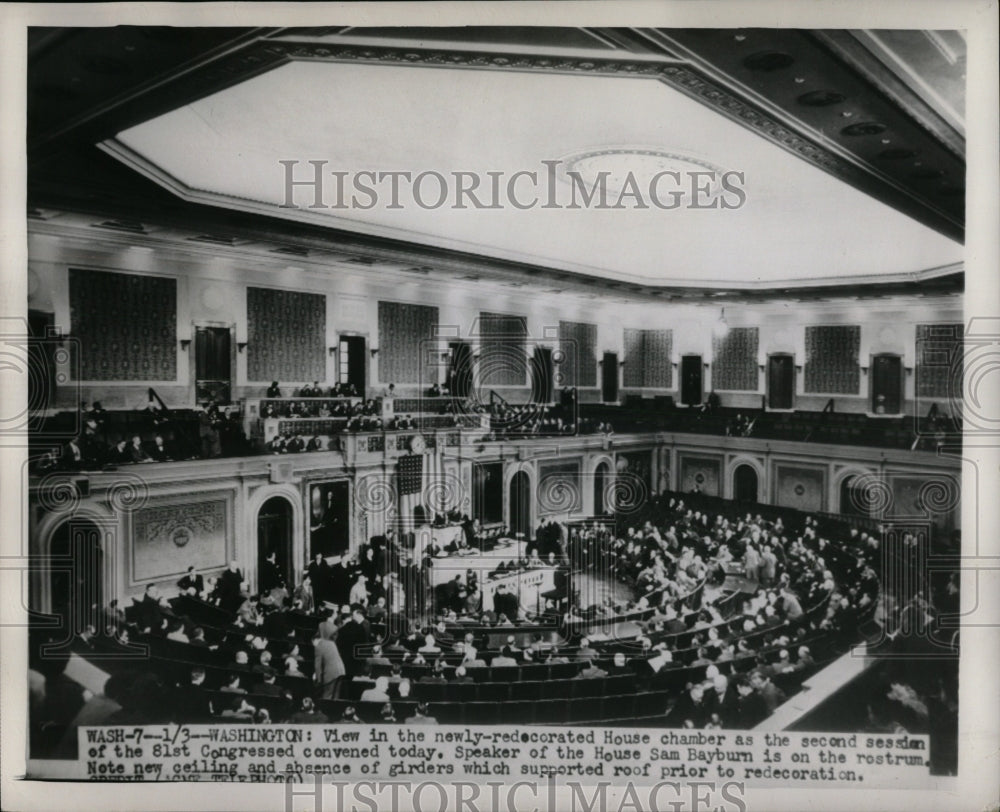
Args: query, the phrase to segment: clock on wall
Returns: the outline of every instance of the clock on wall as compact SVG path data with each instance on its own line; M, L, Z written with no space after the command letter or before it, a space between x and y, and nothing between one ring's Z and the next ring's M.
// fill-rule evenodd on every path
M426 447L426 444L423 437L419 434L412 437L409 443L410 451L415 454L419 454L423 453Z

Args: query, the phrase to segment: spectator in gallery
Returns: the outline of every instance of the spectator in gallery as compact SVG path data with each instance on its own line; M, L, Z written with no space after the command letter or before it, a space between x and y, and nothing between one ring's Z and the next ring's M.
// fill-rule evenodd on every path
M281 398L282 396L279 386L279 381L272 381L272 382L266 393L266 397L271 398Z
M757 725L769 716L768 707L762 696L754 690L748 679L742 675L735 678L738 699L736 710L734 727L741 729L751 729Z
M110 451L109 456L109 462L116 464L126 464L132 462L127 439L121 438ZM77 441L73 440L67 446L68 450ZM77 457L77 466L82 459L82 456ZM83 454L77 446L77 454Z
M256 710L253 706L249 704L243 696L235 696L227 707L220 713L220 718L232 721L237 721L252 722Z
M241 694L245 694L246 690L241 687L240 682L240 676L237 674L232 674L227 679L224 685L220 688L220 692Z
M357 715L356 709L352 704L345 707L342 717L339 721L340 724L362 724L362 720Z
M289 717L288 724L327 724L329 720L327 716L320 711L316 709L313 699L309 697L304 697L301 702L300 708Z
M184 632L184 625L178 620L173 620L170 624L166 638L178 642L185 643L189 643L189 638Z
M274 669L271 667L272 655L270 651L266 649L260 652L258 662L251 669L253 673L262 674L272 673Z
M751 673L750 678L750 683L754 691L763 699L768 711L768 715L772 713L786 698L784 692L773 683L768 675L764 674L758 669Z
M153 460L161 462L168 461L173 459L173 453L167 445L162 434L158 433L154 436L154 441L150 450L149 455Z
M389 681L388 677L382 676L375 680L374 686L363 691L360 697L360 702L379 702L383 704L390 701L388 692L389 686Z
M386 398L393 398L396 396L396 392L394 383L390 383L383 391L382 396Z
M293 656L289 656L284 660L285 673L286 677L300 677L304 678L306 675L299 669L299 660Z
M380 622L384 620L388 613L385 595L379 595L374 604L368 607L368 616L371 622Z
M406 719L406 724L413 724L434 725L438 724L437 720L430 715L427 703L419 702L415 709L414 715Z
M190 637L190 645L194 647L211 649L213 650L219 647L216 645L210 645L205 638L205 630L201 627L195 627L192 631Z
M397 719L393 708L390 702L386 702L382 707L380 711L380 721L383 723L396 723Z
M509 645L505 645L499 654L493 657L491 664L492 667L516 667L518 663L514 656L514 652Z
M284 690L276 684L276 674L274 670L270 670L266 673L262 674L262 680L254 685L253 692L256 695L264 696L279 697L284 695Z
M448 681L445 675L445 665L443 660L439 659L435 661L432 672L419 678L419 682L424 683L444 683Z
M318 435L314 435L308 442L306 446L306 451L309 452L322 451L324 444L322 438Z
M371 656L367 658L366 663L367 667L391 667L392 663L385 655L383 648L380 644L375 644L372 649Z

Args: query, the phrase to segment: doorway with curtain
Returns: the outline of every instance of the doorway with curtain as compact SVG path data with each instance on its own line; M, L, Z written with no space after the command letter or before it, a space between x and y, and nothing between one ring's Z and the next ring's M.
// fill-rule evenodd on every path
M615 353L607 352L603 354L602 367L602 401L605 403L618 403L618 355Z
M258 574L263 571L265 561L272 552L276 553L276 564L280 569L287 583L292 583L293 565L293 523L292 506L286 498L279 496L273 496L266 500L257 513Z
M448 384L451 395L457 398L466 398L471 396L473 385L473 360L471 347L468 341L449 342L449 347L451 359L451 364L448 374Z
M531 495L530 480L527 473L519 470L512 478L509 487L509 520L508 525L515 538L529 539L531 535L531 508L530 499Z
M767 387L768 409L794 409L795 376L794 355L776 352L768 357L768 370Z
M594 473L593 498L594 507L593 512L595 516L601 516L613 511L608 509L613 507L606 502L606 495L608 490L610 473L610 465L606 462L601 462L595 469Z
M681 404L691 406L701 405L703 395L702 362L702 355L686 355L681 357Z
M228 405L231 401L232 371L233 366L231 332L231 327L211 326L197 326L195 332L195 397L197 403L212 402Z
M734 469L733 478L733 489L734 499L739 502L758 503L758 476L756 471L751 465L745 464L741 464Z
M532 393L532 403L536 405L551 403L553 398L553 364L551 348L543 347L535 347L532 361L530 365Z
M341 335L339 339L338 358L338 384L351 384L359 397L366 397L366 337L359 335Z

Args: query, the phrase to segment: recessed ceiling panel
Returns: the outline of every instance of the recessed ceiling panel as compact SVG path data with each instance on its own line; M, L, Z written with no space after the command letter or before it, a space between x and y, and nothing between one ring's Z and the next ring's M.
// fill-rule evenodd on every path
M603 277L660 284L808 284L830 279L874 279L912 273L962 261L961 246L810 165L768 141L654 79L300 61L286 65L120 133L117 139L156 175L169 177L183 194L213 203L327 224L336 227L550 266ZM728 208L693 208L691 172L729 172ZM605 169L608 173L606 205L621 200L622 208L601 209L597 197L586 203L568 172L576 170L587 191ZM323 185L318 206L313 186L294 186L288 209L287 172L300 181L314 178L314 161L320 161ZM657 208L650 187L656 172L669 172L656 182L657 201L672 208ZM629 172L635 177L634 194L625 194ZM460 186L474 192L458 199Z

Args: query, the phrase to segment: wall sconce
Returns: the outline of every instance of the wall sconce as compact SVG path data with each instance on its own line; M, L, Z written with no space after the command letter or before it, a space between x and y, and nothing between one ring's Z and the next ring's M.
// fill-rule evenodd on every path
M625 360L623 360L619 361L619 363L620 368L625 366Z
M243 353L247 346L248 346L248 342L237 342L237 346L238 352Z
M866 365L861 365L860 369L863 374L867 375L869 371L869 367Z
M914 366L907 366L903 369L905 369L905 373L908 375L913 374L914 370Z
M759 372L763 373L765 370L765 364L759 362L758 366Z
M714 336L719 339L725 338L729 331L729 326L725 316L725 310L722 306L719 319L712 325L712 331Z
M801 373L803 369L803 365L801 364L797 364L796 363L795 368L797 372Z
M181 351L187 351L192 343L192 339L188 338L186 339L181 339L179 340Z
M379 351L379 348L374 347L370 349L370 355L373 359L374 358L378 355Z
M703 367L704 369L708 369L710 367L710 363L708 362L703 362Z
M335 355L338 349L338 347L334 346L330 346L328 349L328 354L331 356Z

